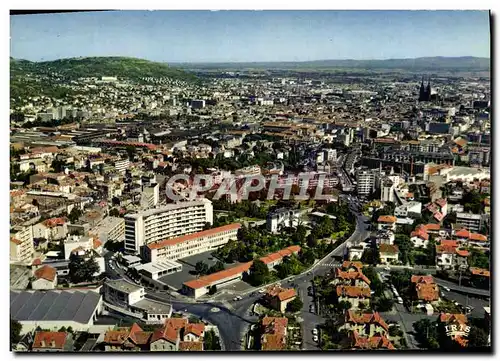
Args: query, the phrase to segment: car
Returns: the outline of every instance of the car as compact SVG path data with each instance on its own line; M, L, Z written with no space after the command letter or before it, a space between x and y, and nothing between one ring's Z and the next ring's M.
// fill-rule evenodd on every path
M388 266L387 266L385 267L384 268L385 271L389 271L392 269Z
M262 289L258 291L258 292L262 294L262 293L266 292Z
M314 342L318 342L318 336L313 336L313 340Z
M237 296L237 300L242 300L242 297L241 296Z
M233 301L237 301L238 299L238 297L234 297L233 300Z
M449 287L443 286L442 287L445 291L450 292L451 290Z
M397 300L398 304L403 304L403 299L401 297L397 297Z
M313 335L317 335L318 333L318 331L315 327L312 331Z

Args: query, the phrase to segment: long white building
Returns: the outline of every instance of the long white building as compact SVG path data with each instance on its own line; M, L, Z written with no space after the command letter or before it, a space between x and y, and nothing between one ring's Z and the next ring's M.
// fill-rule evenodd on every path
M233 224L227 225L171 239L166 239L159 242L149 243L144 249L144 259L150 262L156 262L164 260L175 260L215 249L227 243L231 240L237 239L237 233L241 226L238 222Z
M194 201L177 203L125 216L125 251L128 253L134 253L139 254L142 247L148 244L189 234L202 231L206 223L213 224L213 209L211 201L206 199L201 199Z

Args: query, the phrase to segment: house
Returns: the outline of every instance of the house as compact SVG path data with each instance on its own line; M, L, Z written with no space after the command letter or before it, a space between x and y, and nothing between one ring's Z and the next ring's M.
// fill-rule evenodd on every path
M351 310L348 310L345 315L344 324L338 330L344 329L348 331L354 331L358 333L358 335L365 337L380 336L388 336L389 327L378 312L368 313L357 313Z
M279 286L272 286L268 288L264 297L267 302L272 308L281 312L281 313L285 313L288 303L296 298L296 293L295 289L291 288L286 289Z
M377 220L377 226L378 230L388 230L395 231L396 229L396 225L397 219L395 216L387 215L381 215Z
M429 235L426 230L425 226L418 226L410 235L410 241L413 243L414 247L426 247L428 243L429 239Z
M413 275L411 278L411 283L414 288L414 292L417 300L424 302L432 302L439 301L439 290L438 286L434 281L433 277L430 275L422 276L424 275Z
M470 328L468 324L466 315L462 314L441 313L439 317L438 321L445 329L446 334L449 336L463 347L467 347L468 340L466 337Z
M386 336L382 335L378 336L366 337L360 336L358 332L354 331L349 334L349 342L350 340L349 348L359 350L380 350L378 349L387 350L394 350L396 349L390 340Z
M473 267L469 267L469 276L470 282L472 286L477 287L489 289L491 285L490 271L486 269L477 268Z
M51 218L38 223L33 226L33 238L41 238L45 239L49 241L53 241L60 240L66 238L68 233L67 226L67 220L64 218Z
M333 277L334 277L330 284L337 285L355 286L369 289L371 281L361 272L361 267L357 268L356 262L351 262L349 267L355 267L348 270L349 271L344 271L340 268L336 268ZM346 264L346 262L343 263Z
M34 340L32 346L32 352L51 352L73 351L72 347L73 343L72 337L71 333L65 332L38 331L37 331L34 336Z
M106 331L104 338L104 351L144 351L149 350L149 342L152 336L153 332L145 332L135 323L130 327L120 327L113 330Z
M474 233L464 228L461 229L453 233L455 239L468 246L473 246L489 248L489 244L488 237L482 234L478 233Z
M183 337L184 341L193 342L199 342L203 340L205 329L205 324L201 323L188 323L184 328L184 333Z
M463 269L467 268L467 260L469 256L469 251L465 249L459 247L459 242L452 240L441 240L439 244L436 247L436 258L435 262L438 269L456 270L461 268Z
M286 317L269 317L267 316L262 319L261 324L261 349L266 351L277 350L282 350L286 348L286 343L288 320Z
M371 293L370 288L366 287L353 286L343 285L339 285L336 287L336 291L338 302L349 302L351 305L351 309L355 309L368 308L370 304Z
M191 323L185 318L169 318L165 320L164 325L153 332L150 343L150 351L203 351L203 340L205 329L205 325L202 323Z
M379 255L380 261L382 264L386 264L399 261L399 247L396 245L385 244L381 244L379 247Z
M43 290L54 289L57 284L57 271L55 268L48 265L45 265L35 270L33 274L35 279L31 284L33 289L38 290Z

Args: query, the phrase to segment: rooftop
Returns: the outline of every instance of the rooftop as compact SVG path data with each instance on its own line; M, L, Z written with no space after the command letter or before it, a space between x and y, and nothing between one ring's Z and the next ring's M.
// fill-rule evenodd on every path
M115 280L108 280L104 283L108 286L125 293L130 293L138 291L142 289L143 291L144 287L140 286L138 286L123 279L117 279Z

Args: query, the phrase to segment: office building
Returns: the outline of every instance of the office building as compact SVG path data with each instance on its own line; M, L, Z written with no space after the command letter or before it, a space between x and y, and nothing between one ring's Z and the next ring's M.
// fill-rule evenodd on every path
M480 232L480 231L482 224L482 220L481 215L477 214L469 213L457 213L456 218L456 223L461 225L469 231L472 232Z

